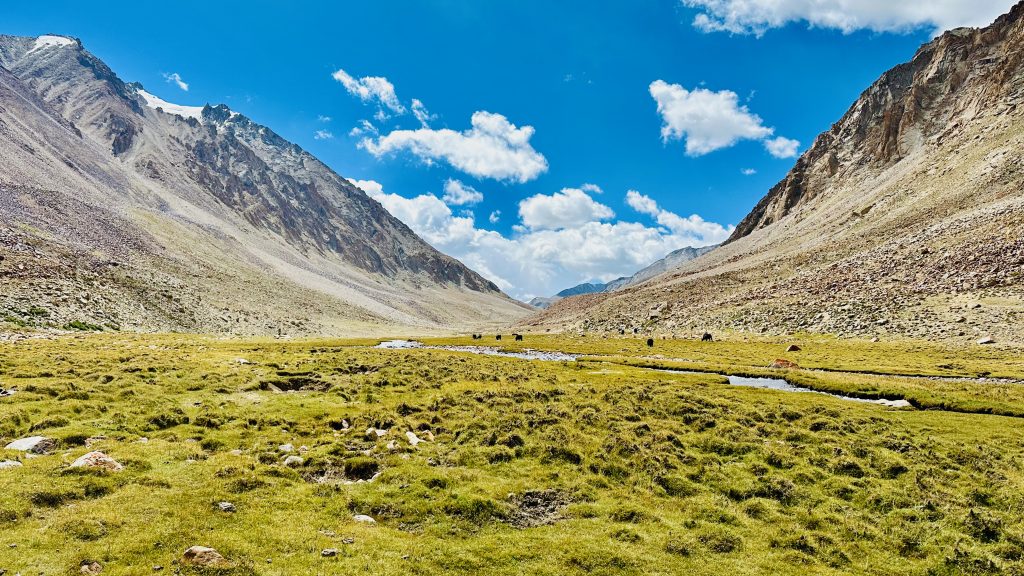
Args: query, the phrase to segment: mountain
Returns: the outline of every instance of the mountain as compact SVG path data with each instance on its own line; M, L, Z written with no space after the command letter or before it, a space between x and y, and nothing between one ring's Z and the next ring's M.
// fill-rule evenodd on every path
M671 270L675 269L692 260L712 250L718 246L707 246L698 248L690 247L685 247L672 252L662 259L657 261L627 278L622 278L608 283L604 291L610 292L643 282Z
M987 28L950 30L921 47L910 62L894 67L869 87L836 124L818 137L785 178L758 203L724 246L651 280L622 290L567 299L524 322L527 328L614 330L623 325L676 334L725 329L777 334L801 331L879 338L914 337L963 342L990 336L1001 342L1024 340L1024 163L1024 6L1022 2Z
M379 204L300 147L224 105L193 107L168 104L135 84L126 83L74 38L49 35L36 38L0 36L0 262L0 317L18 323L250 334L363 334L403 328L438 330L506 323L528 311L475 272L429 246Z
M537 308L545 309L555 302L561 299L584 294L589 294L604 291L609 284L601 283L597 281L584 283L561 291L555 295L550 297L535 297L527 303L531 306ZM625 279L620 278L612 282L618 282Z

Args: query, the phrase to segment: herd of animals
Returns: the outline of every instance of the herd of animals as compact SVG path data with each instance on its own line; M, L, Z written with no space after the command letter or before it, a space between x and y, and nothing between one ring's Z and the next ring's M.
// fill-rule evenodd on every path
M702 342L713 342L713 336L709 333L704 333L701 338ZM523 341L524 339L523 335L513 333L512 335L515 341ZM481 334L472 334L472 340L482 340L485 336ZM655 338L648 338L646 343L648 347L653 347L655 342ZM497 334L495 338L497 342L502 340L502 334ZM618 334L623 335L625 334L625 329L620 329ZM639 329L634 329L634 333L638 333Z

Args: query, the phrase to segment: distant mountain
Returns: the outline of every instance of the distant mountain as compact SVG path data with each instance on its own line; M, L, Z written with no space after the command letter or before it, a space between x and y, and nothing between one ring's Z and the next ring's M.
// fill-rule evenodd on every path
M907 337L975 343L991 336L998 341L1024 342L1024 165L1024 1L987 28L950 30L921 47L911 61L892 68L865 90L842 118L818 137L790 171L743 219L728 242L707 254L648 281L613 291L564 300L524 322L526 328L575 329L613 332L621 326L643 326L652 331L692 333L716 328L775 334L803 331L862 337Z
M523 314L526 308L503 295L496 286L454 259L435 250L371 198L301 148L224 105L181 106L165 102L136 84L125 83L76 39L52 35L33 38L0 35L0 301L0 315L19 322L60 326L76 321L89 326L259 334L294 333L369 333L391 327L448 328L504 323Z
M584 283L564 290L551 297L536 297L527 303L535 308L546 309L556 302L568 297L614 291L643 282L660 274L673 269L714 249L716 245L698 248L686 247L675 251L629 277L621 277L607 283L593 282Z

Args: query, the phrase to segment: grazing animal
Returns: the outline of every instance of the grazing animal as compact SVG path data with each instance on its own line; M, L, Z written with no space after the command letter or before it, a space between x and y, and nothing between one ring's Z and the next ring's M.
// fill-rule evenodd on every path
M497 341L501 341L502 337L499 333L497 336L496 334L496 339Z
M647 341L647 346L649 347L653 347L654 345L654 340L653 338L649 338Z
M515 334L514 337L515 341L523 341L523 336L520 334Z
M703 342L709 342L713 341L713 336L709 333L704 333L702 339Z

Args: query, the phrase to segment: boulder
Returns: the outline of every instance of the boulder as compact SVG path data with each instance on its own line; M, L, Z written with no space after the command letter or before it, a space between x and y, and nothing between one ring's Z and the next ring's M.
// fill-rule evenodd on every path
M23 463L16 461L8 460L0 461L0 470L12 468L21 467Z
M789 346L786 350L786 352L797 352L802 350L800 346L794 344Z
M799 365L794 362L784 359L775 359L769 366L769 368L778 369L800 369Z
M192 546L185 551L182 558L182 562L187 565L205 567L227 567L229 562L218 552L212 548L201 546Z
M74 461L70 466L72 468L80 468L104 470L111 472L118 472L122 471L124 467L114 459L99 451L94 451L85 454Z
M379 438L385 436L388 432L388 430L379 429L371 427L366 430L366 436L371 439Z
M102 566L98 562L92 561L84 561L80 568L80 573L86 575L91 575L89 576L100 574L103 570Z
M283 444L278 447L278 450L283 453L290 453L294 451L294 447L292 444L288 443L289 444Z
M16 440L8 444L5 449L27 452L37 454L46 454L54 450L57 445L55 440L41 436L33 436Z
M985 337L978 340L976 344L983 345L988 345L995 344L996 342L994 338L990 337Z
M218 507L222 512L231 513L236 512L236 507L233 503L224 501L226 502L219 502Z
M326 558L331 557L336 557L339 551L335 548L322 549L321 556Z
M296 467L300 466L304 464L304 459L299 456L292 455L287 457L284 461L284 465L290 467Z
M420 443L424 441L418 437L415 433L411 431L407 431L406 436L410 444L414 447Z
M367 515L362 514L358 514L353 516L353 520L357 522L369 524L374 524L377 522L373 518Z

